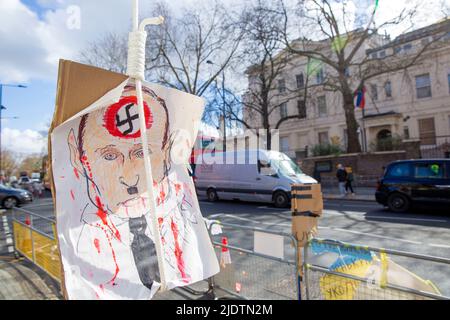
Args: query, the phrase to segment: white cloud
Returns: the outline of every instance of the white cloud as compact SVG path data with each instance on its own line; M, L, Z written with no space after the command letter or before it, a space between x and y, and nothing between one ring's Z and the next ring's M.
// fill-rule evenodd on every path
M46 152L47 148L47 139L41 134L37 131L32 130L28 129L23 131L15 129L3 128L1 133L2 137L2 149L7 149L19 153L39 153Z
M0 0L0 11L2 15L0 21L0 41L2 48L0 52L0 82L25 82L35 79L56 79L58 61L60 58L77 60L81 51L87 44L100 38L107 32L125 33L130 29L131 21L131 1L117 0L37 0L37 4L41 5L44 12L40 12L39 16L32 11L19 0ZM448 3L450 0L429 0L420 2L416 26L422 26L436 22L442 15L442 3ZM385 20L397 14L404 8L409 8L420 0L379 0L379 6L377 14L377 21ZM356 15L366 10L376 0L346 0L344 4L337 2L333 5L338 14L345 8L346 12ZM81 15L81 29L70 29L66 26L71 14L66 10L72 5L79 6ZM198 7L205 4L208 0L167 0L171 7L180 11L185 7ZM141 1L141 17L148 13L150 6L155 2ZM404 26L399 26L388 31L397 35L408 28ZM237 0L227 0L225 4L235 9ZM349 29L357 17L350 15Z
M0 42L2 46L0 53L0 82L26 82L32 79L55 79L59 59L77 59L81 50L90 42L98 38L107 31L114 32L123 32L128 31L131 7L129 1L113 0L100 0L96 1L86 0L80 0L75 3L80 8L81 18L80 29L71 29L66 26L71 13L67 10L74 2L54 0L40 0L41 4L45 6L52 6L53 10L47 10L40 17L18 0L1 0L0 5L0 11L2 15L0 22Z

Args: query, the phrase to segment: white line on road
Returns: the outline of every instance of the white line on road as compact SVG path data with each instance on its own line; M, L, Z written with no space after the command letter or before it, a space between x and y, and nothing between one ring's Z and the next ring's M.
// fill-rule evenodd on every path
M383 219L400 220L415 221L419 221L436 222L450 222L447 220L443 220L429 219L411 218L390 217L378 216L372 216L374 217L370 217L370 219Z
M14 248L11 246L8 247L8 252L10 253L14 252Z
M209 215L208 218L215 218L220 216L227 217L232 219L244 221L251 222L259 224L267 225L272 226L276 225L277 226L289 227L292 225L290 224L278 224L263 222L261 222L254 220L246 218L234 216L229 214L219 213L217 214Z
M437 222L441 222L446 223L450 221L448 220L429 219L413 218L399 217L377 216L373 216L367 217L367 216L364 218L369 219L382 219L397 220L416 221ZM339 216L348 215L363 216L367 214L363 212L346 211L343 211L339 213L334 211L324 210L325 216Z
M6 244L12 244L13 242L12 238L11 237L7 237L9 238L6 238Z
M351 233L355 234L359 234L370 237L373 237L385 239L396 241L409 243L416 244L423 244L420 242L390 237L384 236L368 233L344 229L331 227L322 227L320 226L317 228L322 229L326 229L336 231ZM220 216L227 217L232 219L244 221L251 222L264 225L277 226L287 227L291 227L291 224L276 224L264 222L259 222L251 219L240 217L232 216L234 215L224 214L219 213L217 214L212 215L208 216L211 218L215 218Z
M441 248L444 248L449 249L450 247L449 245L436 244L430 243L429 246Z
M53 205L53 203L43 203L45 204L41 204L30 206L29 206L23 207L28 210L29 209L33 209L39 207Z
M410 243L415 244L423 244L420 242L396 238L378 235L364 232L361 232L350 230L338 228L330 227L329 229L337 231L346 232L351 233L364 235L366 236L379 238L397 241L402 242Z

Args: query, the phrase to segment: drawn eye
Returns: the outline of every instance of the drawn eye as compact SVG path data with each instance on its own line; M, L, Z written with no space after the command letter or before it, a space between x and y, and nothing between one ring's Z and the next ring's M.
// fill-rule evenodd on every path
M112 161L116 159L117 159L117 154L110 152L108 152L104 154L103 157L105 160Z
M135 152L135 157L138 158L142 158L144 157L143 150L141 149Z

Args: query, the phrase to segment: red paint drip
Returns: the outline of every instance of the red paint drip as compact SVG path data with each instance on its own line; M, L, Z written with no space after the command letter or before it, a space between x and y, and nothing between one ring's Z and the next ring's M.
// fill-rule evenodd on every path
M174 237L175 247L174 253L177 261L177 266L179 271L180 271L183 281L183 282L188 283L189 281L187 278L185 271L184 258L183 260L182 254L183 254L179 244L178 238L178 234L179 232L177 227L172 218L171 222L171 226L172 232Z
M94 240L94 244L99 254L100 254L100 244L99 239L95 238Z
M77 169L76 168L73 169L74 171L75 176L78 180L79 178L79 174Z
M164 202L165 198L165 194L164 190L161 190L160 192L160 196L161 202Z
M103 232L104 232L107 239L108 244L111 250L112 255L115 266L115 272L111 280L106 283L112 283L114 286L114 282L120 270L117 261L115 251L112 245L110 236L105 228L99 224L96 225L101 228ZM103 286L101 283L100 287L103 291Z
M175 184L176 195L178 196L179 193L181 189L181 185L177 183L178 184Z
M75 200L75 198L73 190L70 190L70 193L72 200Z
M102 223L110 229L112 233L114 233L118 240L120 241L121 239L120 233L119 232L115 226L113 224L109 225L107 218L107 214L103 207L103 205L99 197L100 196L96 196L96 203L98 208L97 212L97 216L102 220Z

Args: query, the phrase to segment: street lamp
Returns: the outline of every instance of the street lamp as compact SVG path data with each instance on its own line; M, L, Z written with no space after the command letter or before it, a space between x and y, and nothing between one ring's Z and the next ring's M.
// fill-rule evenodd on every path
M27 86L19 84L20 85L2 84L0 82L0 176L2 176L2 156L1 151L2 153L1 142L1 130L2 132L1 124L1 120L6 118L2 118L1 115L2 111L6 109L7 108L3 106L2 101L2 95L3 87L12 87L23 88L27 88ZM19 118L17 117L11 117L9 118L15 119Z
M223 69L222 72L222 105L223 121L224 125L223 134L223 152L226 152L226 119L225 100L225 74ZM210 60L207 60L206 63L211 65L215 65L215 63Z

